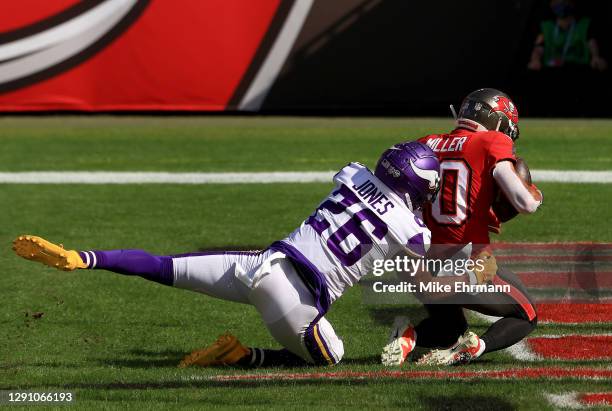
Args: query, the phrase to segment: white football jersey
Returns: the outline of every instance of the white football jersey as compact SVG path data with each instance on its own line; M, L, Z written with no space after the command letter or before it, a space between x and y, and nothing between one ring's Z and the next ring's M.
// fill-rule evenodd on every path
M374 260L392 258L401 251L420 258L425 254L429 246L431 238L430 232L420 218L416 217L401 198L384 184L366 167L358 163L350 163L334 176L336 187L313 214L297 229L282 241L297 249L325 278L331 302L340 297L344 291L372 271Z

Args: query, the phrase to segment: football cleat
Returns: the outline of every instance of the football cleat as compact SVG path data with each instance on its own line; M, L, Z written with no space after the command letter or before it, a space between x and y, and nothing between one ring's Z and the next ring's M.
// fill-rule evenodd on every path
M451 348L440 350L433 350L421 358L417 363L420 365L459 365L468 363L481 355L484 350L484 345L476 334L467 330L466 333L459 337L458 341Z
M237 364L240 360L251 354L250 349L242 345L236 337L228 333L222 335L211 345L203 349L194 351L183 358L179 365L180 368L183 368L194 365L204 367L210 366L233 365Z
M416 334L414 328L407 317L400 317L395 318L391 331L387 345L383 349L381 356L381 361L384 366L399 366L403 364L416 345Z
M26 259L36 261L46 265L60 270L71 271L81 268L87 268L87 266L83 261L77 251L73 250L65 250L62 245L56 245L40 237L28 235L22 235L13 241L13 249L16 254Z

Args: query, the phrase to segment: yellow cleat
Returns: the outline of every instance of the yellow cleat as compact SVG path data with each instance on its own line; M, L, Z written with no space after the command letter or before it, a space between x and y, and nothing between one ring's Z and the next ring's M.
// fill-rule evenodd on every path
M46 265L60 270L71 271L81 268L88 268L76 250L65 250L62 245L56 245L40 237L28 235L22 235L13 241L13 249L16 254L26 259L36 261Z
M232 365L237 363L246 356L251 354L250 349L242 345L236 337L228 333L219 337L213 344L206 348L194 351L183 358L179 365L180 369L190 366L195 365L203 367L211 366Z

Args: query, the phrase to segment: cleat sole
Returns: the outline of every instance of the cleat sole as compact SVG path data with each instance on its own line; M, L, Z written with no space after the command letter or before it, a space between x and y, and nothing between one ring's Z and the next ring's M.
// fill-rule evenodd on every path
M399 366L403 364L405 360L400 341L396 340L384 347L383 351L381 355L381 361L383 365L388 366Z
M39 262L45 265L65 271L71 271L77 268L85 268L79 266L80 256L74 251L68 252L64 249L39 237L26 235L27 236L19 236L13 243L13 249L17 255L26 259Z

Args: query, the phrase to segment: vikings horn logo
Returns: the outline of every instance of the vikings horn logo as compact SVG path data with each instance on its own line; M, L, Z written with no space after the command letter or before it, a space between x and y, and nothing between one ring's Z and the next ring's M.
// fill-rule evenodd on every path
M86 60L102 49L134 22L146 7L150 0L85 0L46 19L10 32L0 34L0 91L13 90L46 79L66 70Z
M495 96L493 100L497 105L491 108L491 113L496 112L500 112L504 114L509 120L515 124L517 124L519 119L518 116L518 112L514 104L507 97L503 96Z
M435 170L419 169L421 168L417 167L411 159L410 161L410 165L415 174L419 177L429 182L429 190L435 190L439 183L439 173Z

